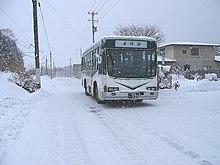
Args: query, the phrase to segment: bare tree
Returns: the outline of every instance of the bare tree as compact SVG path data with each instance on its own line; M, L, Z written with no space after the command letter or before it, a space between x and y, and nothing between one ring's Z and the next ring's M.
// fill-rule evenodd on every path
M165 40L165 36L159 27L160 26L154 25L145 25L141 26L132 24L129 25L123 25L125 26L119 25L120 26L116 27L116 31L112 32L116 35L123 36L143 36L152 37L156 39L159 44Z

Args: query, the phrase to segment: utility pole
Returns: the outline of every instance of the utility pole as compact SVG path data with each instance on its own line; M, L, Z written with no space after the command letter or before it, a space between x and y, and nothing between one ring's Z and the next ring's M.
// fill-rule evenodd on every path
M46 58L44 57L43 56L42 60L45 59L45 71L45 75L48 75L48 69L47 64L48 66L47 62L48 63L47 59L47 55ZM40 63L42 64L42 62ZM43 66L44 65L42 65L42 66Z
M76 49L76 53L77 51L81 51L80 52L79 56L81 60L82 54L82 49L80 48L81 49Z
M53 77L56 77L56 67L54 61L53 62Z
M45 67L46 71L46 75L48 75L48 71L47 64L47 55L46 58L46 66Z
M82 56L82 49L80 49L80 59Z
M41 87L40 73L40 69L39 54L39 48L38 33L38 24L37 9L37 0L32 0L33 6L33 18L34 34L34 39L35 47L34 45L35 51L35 58L36 74L36 85L39 90Z
M51 80L53 76L52 65L52 52L50 50L50 76Z
M92 15L92 19L88 21L92 21L92 41L94 44L95 40L95 32L97 32L97 28L94 24L95 21L98 21L94 19L94 16L98 14L98 12L93 12L95 11L91 12L88 12L88 14Z

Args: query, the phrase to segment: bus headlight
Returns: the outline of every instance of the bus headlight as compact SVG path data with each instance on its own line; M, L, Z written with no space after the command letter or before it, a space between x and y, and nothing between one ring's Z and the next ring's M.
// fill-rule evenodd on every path
M112 92L119 91L119 87L108 87L108 92Z

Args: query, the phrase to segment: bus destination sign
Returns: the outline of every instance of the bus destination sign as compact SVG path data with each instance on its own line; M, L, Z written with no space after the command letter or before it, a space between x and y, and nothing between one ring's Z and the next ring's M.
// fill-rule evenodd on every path
M122 40L116 40L115 43L115 47L119 47L134 48L148 48L147 41L136 41Z

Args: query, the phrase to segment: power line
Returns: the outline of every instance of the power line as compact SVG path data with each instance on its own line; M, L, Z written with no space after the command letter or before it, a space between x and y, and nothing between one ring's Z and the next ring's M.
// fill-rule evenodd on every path
M29 49L29 46L23 42L19 40L16 40L16 43L28 49Z
M94 3L92 4L92 7L90 9L89 12L94 12L98 10L98 11L101 11L101 10L108 0L106 0L102 3L103 0L100 0L96 6L94 10L92 10L95 5L97 1L97 0L94 1ZM99 6L101 7L99 8ZM100 5L101 5L101 6ZM99 8L99 9L98 8Z
M4 15L6 15L10 20L12 22L25 34L26 34L27 37L28 35L28 39L30 37L31 38L31 36L30 36L29 35L23 28L22 29L20 25L19 27L19 24L8 14L6 13L8 12L4 11L0 6L0 9Z
M101 12L102 9L108 1L109 0L105 0L101 6L98 11Z
M30 52L26 52L22 54L24 55L21 57L25 57L26 56L34 59L36 57L29 55L25 54ZM33 53L35 52L31 52L29 53Z
M92 6L89 11L90 13L92 10L92 9L94 6L96 2L96 0L95 0Z
M95 9L94 10L95 12L103 0L102 0L100 1L99 2Z
M117 6L120 1L121 0L116 0L118 1L113 1L110 5L108 9L107 9L103 15L101 15L101 17L97 20L100 20L104 18L115 6Z
M83 33L83 36L81 38L80 45L82 45L86 40L87 42L87 39L89 36L90 31L88 30L87 32Z
M59 14L59 13L51 4L48 0L46 0L49 5L51 8L59 17L63 22L72 32L76 33L76 30L65 20L61 14Z
M42 18L42 21L44 29L47 42L49 50L51 51L51 47L50 46L47 32L44 20L43 13L41 8L40 1L38 4L40 9L40 13Z
M45 24L42 9L41 11L41 7L40 2L38 4L40 9L41 17L42 15L42 20L44 28L45 33L48 46L48 47L50 51L50 77L52 80L52 73L53 75L52 71L53 73L52 68L52 56L51 47L50 46L48 37Z
M19 24L8 14L6 13L8 12L4 11L0 6L0 9L4 15L6 15L10 20L12 22L20 29L20 31L24 33L24 35L25 33L28 38L32 38L23 28L22 29L20 25L19 27ZM24 47L28 49L30 48L29 45L24 42L23 42L20 40L16 39L16 43L23 47Z

